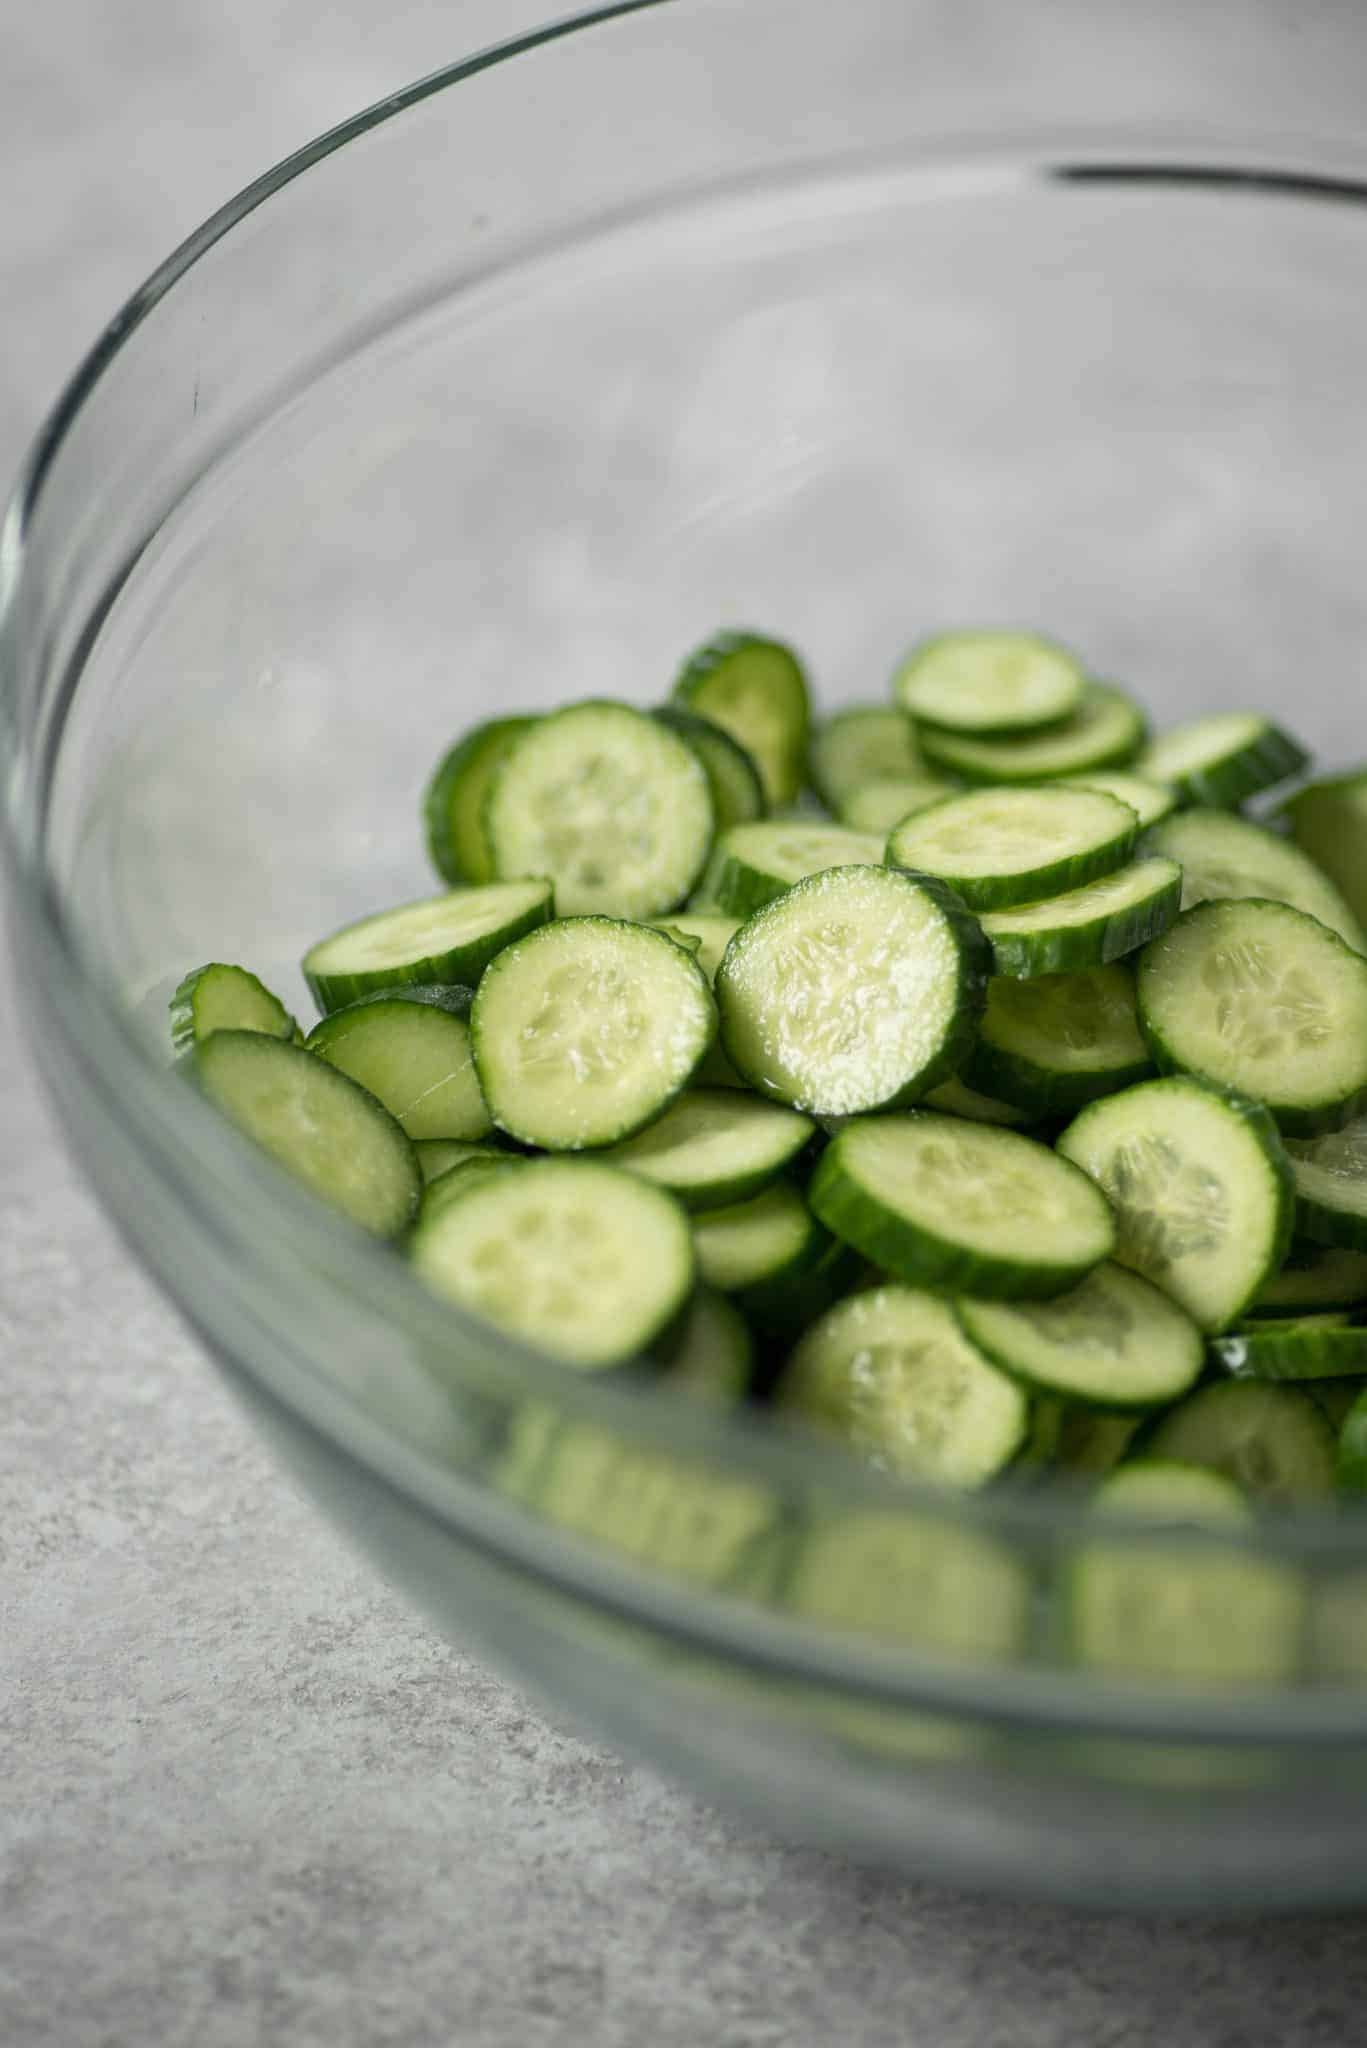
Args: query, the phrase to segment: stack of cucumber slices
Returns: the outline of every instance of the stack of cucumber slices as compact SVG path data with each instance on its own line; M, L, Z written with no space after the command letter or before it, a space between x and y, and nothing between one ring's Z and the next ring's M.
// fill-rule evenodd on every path
M686 661L669 702L652 712L604 699L490 721L459 737L430 778L423 820L442 892L367 916L318 941L301 966L321 1018L307 1033L246 967L215 961L188 975L172 999L172 1044L203 1093L253 1140L355 1224L392 1243L434 1293L582 1372L646 1364L668 1384L716 1402L759 1402L894 1474L966 1488L1058 1470L1100 1487L1112 1507L1185 1524L1367 1489L1367 769L1301 788L1258 822L1239 808L1305 771L1306 754L1266 716L1223 713L1152 737L1138 704L1042 636L984 629L925 640L896 667L890 700L812 721L806 672L791 647L751 632L723 634Z

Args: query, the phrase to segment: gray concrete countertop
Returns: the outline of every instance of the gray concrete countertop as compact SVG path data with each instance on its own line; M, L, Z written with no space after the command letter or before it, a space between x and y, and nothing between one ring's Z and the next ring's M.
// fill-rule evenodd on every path
M1355 1918L1220 1926L1105 1920L979 1901L861 1871L743 1827L543 1719L469 1655L434 1638L340 1543L267 1460L187 1335L135 1269L59 1146L16 1035L12 991L0 977L0 2034L7 2048L154 2048L154 2044L523 2048L560 2041L710 2048L1142 2048L1310 2048L1357 2039L1367 2001L1367 1923ZM8 476L56 383L125 292L181 234L260 167L345 112L526 16L505 4L286 0L44 0L0 25L0 471Z

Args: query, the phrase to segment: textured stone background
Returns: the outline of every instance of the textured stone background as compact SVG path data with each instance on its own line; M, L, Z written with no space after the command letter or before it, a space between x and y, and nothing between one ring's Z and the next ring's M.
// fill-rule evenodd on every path
M0 2034L7 2048L146 2048L146 2044L530 2048L563 2041L728 2048L1141 2048L1335 2048L1358 2035L1367 1997L1367 1934L1357 1918L1214 1927L1114 1921L982 1902L869 1874L744 1829L533 1715L500 1679L429 1634L356 1562L267 1462L182 1330L131 1266L58 1147L15 1035L11 989L0 975ZM192 225L255 171L342 114L526 17L522 6L301 0L53 0L22 9L0 10L0 471L9 474L57 381L130 286Z

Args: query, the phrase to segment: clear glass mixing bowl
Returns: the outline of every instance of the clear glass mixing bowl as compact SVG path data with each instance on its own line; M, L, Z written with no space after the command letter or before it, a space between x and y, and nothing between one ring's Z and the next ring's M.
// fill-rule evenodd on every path
M784 1827L921 1871L1095 1901L1280 1905L1367 1893L1367 1520L1269 1516L1238 1556L1209 1538L1163 1554L1220 1603L1247 1655L1239 1684L1077 1669L1066 1624L1087 1522L1075 1501L1038 1491L963 1500L898 1490L813 1446L621 1383L584 1382L421 1295L399 1261L315 1207L165 1071L164 997L189 963L240 957L294 997L303 946L341 918L428 889L416 800L437 751L470 719L592 692L659 701L681 653L723 621L769 625L806 650L825 702L874 695L910 635L958 619L1040 622L1167 714L1247 704L1278 710L1331 761L1363 752L1367 162L1359 109L1367 24L1353 9L889 4L668 1L567 22L427 80L340 128L249 188L169 260L105 333L41 435L0 538L3 769L16 968L36 1054L73 1148L125 1232L320 1501L433 1616L609 1739Z

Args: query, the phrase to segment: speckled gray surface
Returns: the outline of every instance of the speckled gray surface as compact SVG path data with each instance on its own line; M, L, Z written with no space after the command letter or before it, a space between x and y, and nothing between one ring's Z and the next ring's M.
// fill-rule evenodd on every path
M1219 1927L1105 1920L983 1903L867 1873L743 1828L543 1720L471 1657L434 1639L342 1546L269 1463L184 1332L131 1265L55 1142L0 983L0 1784L0 2039L16 2048L398 2044L517 2048L569 2041L791 2048L841 2041L867 2048L1223 2048L1311 2048L1355 2039L1367 1996L1367 1923L1355 1918ZM469 0L458 10L401 3L382 18L356 0L211 8L202 0L55 0L5 21L0 124L16 204L0 210L0 469L9 472L54 382L127 286L221 196L310 131L526 12Z

